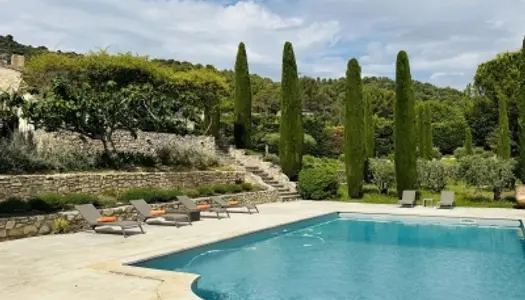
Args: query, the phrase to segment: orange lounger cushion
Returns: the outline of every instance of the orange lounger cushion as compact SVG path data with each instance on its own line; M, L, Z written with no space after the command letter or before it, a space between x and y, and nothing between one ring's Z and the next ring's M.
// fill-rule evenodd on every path
M201 205L197 205L197 208L201 210L207 209L211 206L208 204L199 204Z
M154 216L160 216L166 214L166 211L164 210L151 210L151 215Z
M110 222L114 222L118 220L117 219L116 216L105 216L107 217L103 217L97 218L97 222L102 223Z
M231 206L234 206L239 204L239 201L235 200L231 200L227 203Z

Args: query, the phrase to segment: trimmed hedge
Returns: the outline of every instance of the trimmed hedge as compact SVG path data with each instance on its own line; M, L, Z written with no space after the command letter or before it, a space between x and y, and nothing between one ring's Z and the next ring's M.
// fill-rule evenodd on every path
M312 168L304 168L299 174L299 189L303 199L316 200L323 200L335 198L338 196L339 183L336 171L332 168L320 167L314 167Z
M16 214L39 213L52 213L60 211L73 209L74 205L87 204L92 204L98 208L102 208L115 206L117 201L127 204L130 200L143 199L149 203L159 203L173 201L177 196L186 195L192 198L199 197L252 191L255 187L249 183L241 183L243 184L220 185L208 187L204 186L197 189L191 189L183 190L178 188L168 189L144 188L138 188L127 190L119 196L111 198L85 194L72 194L64 196L51 193L40 194L27 200L16 197L9 198L9 199L0 203L0 214Z

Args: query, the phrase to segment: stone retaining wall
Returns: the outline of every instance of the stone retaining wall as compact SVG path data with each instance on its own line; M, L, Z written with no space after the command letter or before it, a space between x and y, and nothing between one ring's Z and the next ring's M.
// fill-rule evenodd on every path
M43 175L12 175L0 176L0 201L3 201L10 197L14 196L22 198L28 198L40 193L57 193L63 195L76 193L99 194L105 191L122 190L133 188L173 188L177 187L186 188L192 188L205 185L223 185L244 182L245 172L211 171L201 171L199 172L128 172L94 173L63 174Z
M17 217L0 218L0 241L27 237L41 235L60 233L61 229L66 232L75 232L80 230L87 225L80 215L77 211L69 211L52 214ZM259 204L279 201L279 195L276 190L261 191L227 195L222 197L226 200L234 199L244 203ZM137 211L130 205L104 209L100 213L105 216L115 216L120 220L137 220ZM153 208L177 208L179 203L175 201L169 203L153 204ZM193 199L197 204L210 202L208 197L203 198L197 198ZM67 225L63 227L59 227L60 223Z

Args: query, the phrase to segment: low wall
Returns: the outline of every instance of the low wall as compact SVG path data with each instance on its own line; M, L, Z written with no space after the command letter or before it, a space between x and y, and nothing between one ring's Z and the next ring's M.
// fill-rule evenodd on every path
M119 172L97 173L60 174L46 175L10 175L0 176L0 201L3 201L10 197L14 196L22 198L28 198L40 193L57 193L63 195L76 193L99 194L105 191L122 190L133 188L172 188L176 187L187 188L192 188L205 185L223 185L244 182L245 172L211 171L199 171L197 172Z
M69 211L52 214L17 217L0 218L0 241L5 240L57 233L60 231L57 227L57 220L65 220L67 225L64 231L69 232L75 232L83 228L87 225L80 215L77 211ZM226 200L235 199L243 203L259 204L275 202L279 202L279 193L275 190L260 191L228 195L222 196ZM104 209L100 213L105 216L115 216L120 220L137 220L137 211L130 205ZM177 208L179 203L175 201L169 203L153 204L153 208ZM192 199L197 203L209 203L209 197L198 198Z

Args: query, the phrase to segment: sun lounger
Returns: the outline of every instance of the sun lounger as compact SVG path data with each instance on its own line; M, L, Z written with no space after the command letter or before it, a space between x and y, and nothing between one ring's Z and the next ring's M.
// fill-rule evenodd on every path
M453 191L442 191L441 194L440 200L437 206L439 207L437 208L451 208L455 207L455 203L454 199L455 195Z
M402 198L399 202L399 205L402 207L407 206L414 207L416 202L416 191L414 190L405 190L404 192L403 190Z
M226 211L226 209L218 207L212 207L209 205L197 206L192 200L186 196L177 196L177 199L182 206L184 208L180 211L185 211L189 214L193 212L211 212L216 213L218 219L220 219L220 213L225 213L228 217L229 218L230 217L228 211Z
M187 222L191 225L191 221L190 217L186 214L178 213L174 213L169 211L161 210L152 210L150 205L143 199L135 200L130 201L130 202L138 212L141 219L145 222L150 219L161 218L167 221L173 221L177 227L179 221Z
M128 237L127 236L125 229L135 228L139 228L143 234L145 233L140 223L136 221L112 221L110 217L102 217L96 208L91 204L86 204L82 205L75 205L75 208L79 211L82 216L88 223L91 228L97 232L96 229L97 227L110 226L120 227L124 237Z
M233 203L225 201L225 200L218 196L213 196L215 197L211 197L212 201L218 205L222 208L226 209L231 208L247 208L249 214L252 214L251 210L255 210L257 213L259 212L257 206L252 204L247 204Z

